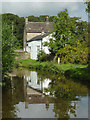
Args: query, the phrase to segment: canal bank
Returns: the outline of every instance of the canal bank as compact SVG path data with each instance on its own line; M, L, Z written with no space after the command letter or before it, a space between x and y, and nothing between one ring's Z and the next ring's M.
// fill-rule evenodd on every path
M83 65L69 64L60 64L58 65L57 63L49 62L41 62L29 59L21 59L20 61L20 59L16 61L16 67L23 67L31 69L41 70L53 73L53 74L64 75L69 78L77 79L77 80L89 82L89 71L90 71L88 68L87 70L87 65Z

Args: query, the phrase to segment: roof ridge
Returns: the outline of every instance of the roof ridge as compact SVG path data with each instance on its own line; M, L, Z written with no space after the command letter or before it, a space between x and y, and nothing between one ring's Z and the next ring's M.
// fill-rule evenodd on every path
M44 22L27 22L30 23L47 23L46 21ZM53 23L54 22L47 22L49 23Z

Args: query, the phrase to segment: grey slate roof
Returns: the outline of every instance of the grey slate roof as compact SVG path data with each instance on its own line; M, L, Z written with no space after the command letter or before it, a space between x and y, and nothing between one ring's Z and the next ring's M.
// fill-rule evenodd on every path
M43 29L45 33L52 32L53 30L53 23L51 22L28 22L28 24L26 24L26 32L31 33L41 33L42 31Z

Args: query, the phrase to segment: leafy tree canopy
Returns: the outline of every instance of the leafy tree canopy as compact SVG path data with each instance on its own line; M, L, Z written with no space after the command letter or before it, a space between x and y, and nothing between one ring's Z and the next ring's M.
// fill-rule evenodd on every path
M50 17L49 18L49 22L53 22L55 20L55 16L44 15L36 16L38 17L31 15L33 16L28 16L28 20L31 22L45 22L46 20L46 16Z
M17 40L15 36L13 35L12 31L13 30L9 27L10 26L5 23L3 23L2 26L2 71L3 77L4 79L4 75L10 70L11 70L12 66L13 66L15 54L14 55L14 50L18 48L19 44L18 45Z
M68 61L71 62L73 61L68 59L70 59L70 58L71 57L71 59L77 59L77 58L81 57L82 60L83 61L85 57L85 62L86 64L87 58L87 53L88 41L87 37L88 29L87 25L88 25L86 21L83 21L79 18L81 17L70 17L68 14L68 12L66 8L65 10L58 13L57 17L53 17L55 18L54 23L54 29L52 37L49 41L50 42L45 42L44 45L49 47L49 49L51 53L52 54L65 58L66 62ZM80 49L81 45L83 50ZM72 55L73 53L73 56L72 57L69 55ZM86 55L84 54L85 52L86 50ZM81 55L82 54L83 57L82 58ZM79 57L74 57L77 56ZM67 61L66 59L67 57ZM83 52L80 52L81 51ZM80 60L79 61L80 63Z
M13 33L15 37L16 35L17 41L19 41L20 45L20 48L23 48L23 40L24 26L24 20L25 22L24 17L20 17L17 15L16 15L9 13L4 13L6 14L2 14L2 21L3 23L7 23L10 27L11 29L12 27L12 23L13 25Z

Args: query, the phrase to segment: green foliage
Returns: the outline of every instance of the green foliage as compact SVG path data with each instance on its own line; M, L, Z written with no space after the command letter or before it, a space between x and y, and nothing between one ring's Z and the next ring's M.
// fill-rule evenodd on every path
M87 69L80 68L82 69L78 68L72 69L73 68L70 69L66 71L65 70L65 74L64 72L65 76L75 79L78 81L79 78L80 81L84 81L84 79L86 83L88 79L89 81L89 73L90 71Z
M48 90L52 93L50 94L53 95L54 93L55 97L67 99L71 99L75 97L77 94L77 96L82 95L82 96L86 95L87 91L86 87L84 86L82 86L83 89L81 89L81 84L79 82L78 84L70 80L68 81L64 76L60 76L53 81L52 82L50 85Z
M1 92L3 92L2 97L2 111L3 109L2 115L2 119L9 118L13 118L11 119L16 118L18 120L22 120L19 118L17 118L16 111L15 113L16 109L15 104L19 104L20 101L22 101L23 103L24 99L24 89L23 84L24 86L23 81L23 79L19 77L14 77L12 81L13 81L13 86L14 86L12 89L11 83L9 82L11 82L10 78L6 78L5 80L6 86L3 87L3 91ZM13 89L13 93L12 95L12 91ZM16 96L21 95L18 97ZM22 90L22 94L21 92Z
M17 47L18 45L16 37L12 34L12 31L9 26L5 23L3 23L2 26L2 68L3 78L4 76L7 72L11 70L12 67L14 62L14 58L15 56L14 51Z
M38 17L31 15L33 16L28 16L28 20L31 22L45 22L46 20L46 16L50 17L49 18L49 21L52 22L55 20L55 16L44 15L36 16Z
M53 33L54 32L52 36L53 38L48 41L50 42L46 42L45 41L44 46L48 46L51 53L52 54L60 57L61 58L61 62L64 63L76 63L87 64L88 62L88 36L87 34L88 30L88 26L87 22L80 20L80 18L78 17L73 17L71 18L68 14L68 12L66 8L65 10L60 12L61 13L58 13L57 17L54 17L54 29Z
M75 40L74 38L76 34L75 32L76 30L76 23L75 25L76 19L72 19L69 17L67 9L65 9L65 10L60 12L56 18L54 22L54 30L55 34L52 36L56 39L54 40L50 40L50 41L49 45L50 43L53 47L52 46L51 51L56 53L59 49L65 47L66 43L67 44L73 45Z
M52 60L54 56L50 55L51 54L47 54L42 50L40 50L37 56L38 60L43 62L46 61L51 61Z
M42 70L54 73L60 73L60 71L58 67L51 62L41 62L29 59L25 60L19 60L18 62L18 66L29 68L31 69L32 68L40 70Z
M46 20L46 16L50 17L47 15L40 15L39 18L40 22L45 22Z
M86 6L87 5L86 9L86 13L87 11L89 14L90 10L90 1L85 2Z
M63 48L59 50L58 49L57 55L60 56L62 64L63 63L75 63L79 64L79 63L83 64L87 64L88 62L88 47L83 46L80 42L76 43L78 44L77 47L78 48L68 45L67 45Z
M41 15L38 17L31 15L33 16L28 16L28 20L31 22L45 22L46 20L46 16L49 16L47 15Z
M20 44L20 47L23 48L23 39L24 27L24 23L25 25L24 20L25 22L24 17L20 17L16 15L9 13L4 13L6 14L2 14L2 21L3 23L7 23L10 27L12 30L12 23L13 25L13 33L15 37L16 35L17 40Z
M54 78L49 85L48 89L46 89L46 92L49 92L50 95L49 96L54 103L54 109L53 109L55 113L55 116L58 116L60 118L70 118L69 114L68 116L68 111L76 117L76 112L75 114L76 108L76 102L73 106L71 103L71 101L77 101L81 99L77 98L74 97L78 96L86 96L88 92L88 90L86 86L79 83L73 82L72 80L68 79L67 79L63 76L59 76L55 78Z
M39 22L40 21L39 18L32 15L33 16L28 16L28 20L31 22Z
M57 16L50 16L49 19L50 22L54 22L55 21L55 17Z
M75 78L79 78L76 80L87 81L85 80L89 81L89 70L84 68L88 67L86 65L82 65L68 64L64 65L66 64L63 65L63 63L61 66L56 64L52 62L41 62L29 59L24 59L26 60L23 59L21 60L19 60L17 61L18 65L16 66L20 67L18 66L23 67L25 67L31 69L33 68L41 71L42 70L52 73L56 75L60 75L63 74L64 75L65 73L66 76L70 76L69 77L74 79ZM84 67L82 69L80 68L77 69L77 67ZM66 72L69 71L71 72Z
M41 61L46 61L48 59L45 59L46 55L46 53L42 50L40 50L37 56L38 60Z
M24 17L20 17L17 15L16 15L9 13L4 13L6 14L2 14L2 22L7 23L10 27L11 29L12 27L12 23L13 25L13 33L15 37L16 35L17 40L17 42L18 40L20 44L20 48L23 48L23 37L24 29L25 21ZM33 16L28 16L28 20L31 22L45 22L46 20L46 16L49 16L47 15L41 15L38 17L31 15ZM51 23L54 19L54 16L50 16L50 21Z

